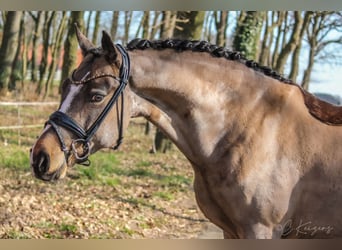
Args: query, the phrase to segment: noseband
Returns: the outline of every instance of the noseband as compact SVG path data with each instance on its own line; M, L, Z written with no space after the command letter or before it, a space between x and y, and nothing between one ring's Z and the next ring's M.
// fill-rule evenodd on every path
M128 54L124 48L120 44L116 44L117 48L122 56L122 64L120 68L120 73L119 78L111 74L103 74L97 75L77 81L75 81L71 76L71 83L78 85L103 77L110 77L118 81L119 81L119 86L115 91L103 110L92 125L86 130L83 128L74 120L69 116L63 112L59 111L52 113L46 124L50 124L56 133L61 145L61 150L65 153L66 163L71 153L73 153L76 159L76 163L79 164L89 166L90 162L88 158L90 154L90 141L113 106L117 101L120 95L122 96L121 101L121 112L119 124L119 133L116 145L112 149L116 150L122 142L123 136L123 123L124 101L123 91L126 86L127 85L130 71L130 62ZM60 130L61 126L76 135L77 139L72 141L70 149L67 148ZM81 147L82 151L78 152Z

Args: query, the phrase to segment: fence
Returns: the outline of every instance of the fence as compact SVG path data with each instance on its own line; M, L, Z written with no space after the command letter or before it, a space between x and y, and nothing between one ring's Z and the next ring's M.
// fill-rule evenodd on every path
M46 106L56 106L60 103L56 102L0 102L0 107L3 106L13 106L17 107L17 121L15 125L4 126L0 126L0 131L7 130L17 130L18 132L18 145L21 145L21 129L27 129L38 128L43 126L42 123L36 124L21 124L21 118L22 116L21 111L21 107L24 106L37 106L41 107ZM5 140L4 142L5 146L7 144L7 140ZM3 109L2 112L4 112Z

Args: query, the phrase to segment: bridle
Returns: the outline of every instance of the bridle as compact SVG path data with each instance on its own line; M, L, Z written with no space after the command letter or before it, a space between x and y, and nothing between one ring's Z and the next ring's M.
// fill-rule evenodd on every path
M72 74L70 80L72 84L79 85L103 77L110 77L119 82L119 85L103 110L91 126L86 130L83 128L74 120L69 116L63 112L57 111L51 114L46 124L50 124L55 131L60 142L61 148L65 155L67 164L69 157L72 153L75 157L77 165L78 164L89 166L90 162L88 158L90 154L90 141L106 117L113 106L117 101L121 94L121 110L120 121L118 121L119 127L118 126L119 132L116 145L111 148L115 150L122 144L123 134L123 124L124 102L124 98L123 91L127 85L130 72L130 60L127 51L119 44L115 44L122 57L122 63L120 69L119 77L111 74L100 74L85 78L79 81L75 81ZM72 141L70 149L67 148L61 132L60 127L66 128L78 138ZM82 152L78 152L81 147Z

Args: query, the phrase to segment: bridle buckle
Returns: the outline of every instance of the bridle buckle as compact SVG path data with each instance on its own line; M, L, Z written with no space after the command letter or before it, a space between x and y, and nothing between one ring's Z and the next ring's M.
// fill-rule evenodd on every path
M71 149L73 154L77 160L79 162L85 162L90 154L90 142L83 139L75 139L77 140L73 140L71 144Z

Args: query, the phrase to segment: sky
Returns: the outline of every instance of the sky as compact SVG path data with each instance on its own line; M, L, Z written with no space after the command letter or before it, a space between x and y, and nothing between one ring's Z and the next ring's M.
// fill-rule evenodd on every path
M342 98L342 66L338 65L317 64L316 66L312 76L313 80L311 82L309 86L309 91L312 93L316 92L324 93L328 93L334 95L338 95Z

